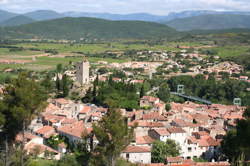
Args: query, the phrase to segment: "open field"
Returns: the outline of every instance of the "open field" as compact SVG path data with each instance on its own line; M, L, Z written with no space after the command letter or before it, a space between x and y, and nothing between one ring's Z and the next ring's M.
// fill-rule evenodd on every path
M55 69L56 65L60 63L66 66L70 62L76 62L81 60L80 54L74 54L74 52L82 52L88 54L103 53L109 51L116 51L139 50L175 51L179 50L176 45L183 46L189 46L196 47L204 45L198 42L165 42L152 45L138 42L133 43L133 41L121 41L123 42L118 42L98 44L70 44L48 43L22 43L10 46L21 47L25 49L21 51L11 51L7 48L0 48L0 59L21 60L30 61L30 62L23 64L0 64L0 71L7 68L20 68L39 71L46 70ZM246 46L227 46L223 47L208 48L210 50L215 50L219 56L223 57L230 56L238 56L243 54L248 51L250 47ZM131 59L125 57L119 59L107 58L88 57L88 60L93 63L99 61L106 61L110 63L115 62L120 63L125 62ZM49 56L46 55L45 50L55 50L59 53L57 55ZM34 51L29 49L38 49L41 51ZM32 61L34 56L36 57L36 61ZM73 55L77 57L69 57Z

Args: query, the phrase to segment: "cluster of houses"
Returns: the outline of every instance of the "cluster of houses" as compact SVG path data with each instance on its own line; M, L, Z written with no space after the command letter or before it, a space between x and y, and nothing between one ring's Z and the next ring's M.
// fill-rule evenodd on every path
M241 119L245 108L237 106L229 106L217 104L207 105L196 104L191 102L187 102L182 104L178 103L171 103L171 107L170 111L165 111L165 103L158 98L150 96L143 96L140 100L140 105L142 109L130 111L121 109L122 115L127 117L128 126L137 126L134 131L134 138L128 146L121 152L121 157L133 163L156 166L155 164L151 164L151 153L152 145L156 140L165 142L169 139L174 140L180 147L180 156L176 157L167 156L166 162L158 165L188 164L193 160L191 159L202 157L210 161L216 160L217 155L220 153L219 149L222 138L228 131L235 127L237 119ZM24 135L18 134L16 140L25 142L25 149L29 154L36 153L40 157L46 157L48 154L55 159L59 159L63 154L67 152L67 145L64 143L59 144L56 150L48 146L47 141L51 136L59 136L66 137L70 144L75 144L81 141L83 136L92 132L92 124L100 120L107 112L107 108L99 107L89 104L76 103L68 99L61 98L57 99L50 99L47 107L41 115L32 121L28 131ZM93 143L94 145L98 143L94 138ZM194 162L190 165L200 165ZM213 162L222 165L222 163Z

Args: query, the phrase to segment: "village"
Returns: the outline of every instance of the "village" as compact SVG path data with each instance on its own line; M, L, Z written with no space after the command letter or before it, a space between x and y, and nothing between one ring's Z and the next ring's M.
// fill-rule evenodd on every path
M122 152L120 157L132 163L139 164L143 166L185 165L191 166L196 165L208 165L225 166L230 165L228 161L219 161L220 152L220 147L223 136L229 131L235 128L237 120L243 119L243 112L247 108L236 104L234 105L213 104L209 105L187 101L183 103L171 102L169 110L166 110L166 103L162 101L158 98L149 94L141 97L139 103L140 109L134 109L130 110L122 109L118 109L124 117L126 117L128 126L135 126L133 139L127 147ZM37 153L39 157L45 158L49 152L51 159L60 160L65 154L70 153L67 144L73 145L82 141L82 137L91 133L93 129L93 124L101 120L104 115L108 112L108 108L98 106L92 103L84 103L66 98L48 98L48 105L44 111L34 119L24 134L19 133L16 137L16 141L25 142L24 148L28 154ZM152 76L165 62L160 61L164 58L169 64L164 66L165 71L176 67L179 69L186 67L171 58L170 59L167 53L151 52L149 53L160 57L153 62L141 62L137 61L121 63L108 63L104 61L97 62L100 68L106 68L123 70L127 68L136 69L141 68L144 70L140 73L152 80ZM155 141L160 141L165 142L168 140L172 140L180 146L180 155L176 157L166 157L165 163L152 163L152 156L151 152L152 146ZM97 74L90 75L90 69L91 65L86 58L82 62L78 62L73 70L65 72L74 82L78 86L92 87L93 82L97 78ZM194 64L186 74L203 74L204 72L213 73L227 72L230 73L240 73L244 68L232 62L223 62L203 68ZM62 142L56 148L49 146L48 141L52 138L57 138L57 136L67 138L67 143ZM119 82L123 81L138 84L144 83L142 78L137 76L123 80L120 78L113 78L113 81ZM194 53L190 54L183 50L180 56L196 59L193 63L202 61L204 57ZM107 81L111 72L98 75L100 81ZM235 79L250 82L247 76L241 76ZM203 158L208 162L195 162L196 158ZM94 138L90 146L95 146L99 142ZM133 76L133 72L125 71L126 76ZM140 52L137 54L142 56L145 52ZM168 74L164 77L169 78L171 73Z

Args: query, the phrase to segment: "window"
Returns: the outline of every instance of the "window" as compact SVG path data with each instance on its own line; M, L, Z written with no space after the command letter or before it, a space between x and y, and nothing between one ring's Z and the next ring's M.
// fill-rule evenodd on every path
M191 152L192 150L191 146L190 148L189 146L188 151Z
M129 159L129 153L126 153L126 159Z

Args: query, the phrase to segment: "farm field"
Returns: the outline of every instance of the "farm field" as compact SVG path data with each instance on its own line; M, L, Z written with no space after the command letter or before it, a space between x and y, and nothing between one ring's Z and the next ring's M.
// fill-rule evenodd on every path
M23 64L0 64L0 72L8 68L18 69L19 68L38 71L50 70L55 68L57 64L62 63L60 64L66 65L72 62L76 62L81 60L84 54L88 55L88 60L93 63L99 61L106 61L110 63L115 62L120 63L130 61L131 59L125 57L121 58L107 58L91 57L91 55L104 53L110 51L117 51L140 50L167 51L175 51L179 50L176 46L182 46L197 47L205 45L198 42L163 42L152 44L144 44L144 42L137 42L133 43L132 41L120 41L122 42L117 42L97 44L71 44L49 43L21 43L9 45L4 45L14 47L23 48L22 50L14 51L8 48L0 48L0 60L14 60L29 61ZM222 57L235 56L239 56L247 52L249 52L250 48L249 46L226 46L222 47L207 48L207 50L213 50L217 55ZM55 50L59 54L53 55L45 52L48 50ZM84 53L82 54L76 54L78 53ZM206 50L205 47L203 50Z

